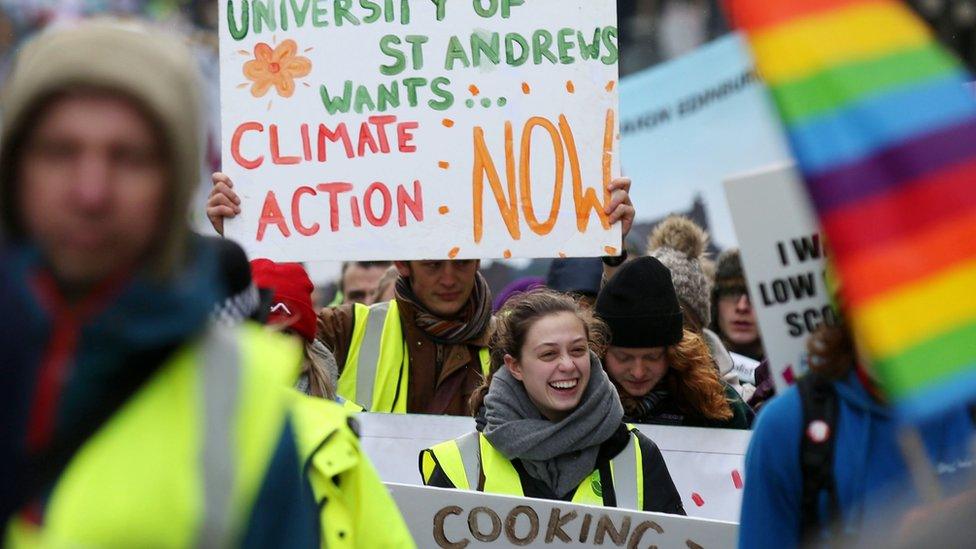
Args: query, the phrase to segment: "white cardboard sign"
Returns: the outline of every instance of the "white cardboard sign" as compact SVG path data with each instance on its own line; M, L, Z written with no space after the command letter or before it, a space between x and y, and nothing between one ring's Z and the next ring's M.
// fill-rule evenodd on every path
M639 429L659 446L688 516L735 522L739 521L744 473L744 457L750 438L750 432L739 430L709 429L665 426L638 425ZM441 442L455 438L475 430L474 419L461 417L367 413L357 415L362 445L384 482L417 485L422 485L418 465L420 451Z
M656 513L650 513L574 504L564 502L493 495L467 491L388 484L418 547L454 549L485 547L644 547L675 548L685 549L735 547L739 527L732 523Z
M226 225L227 235L241 243L251 256L283 261L596 256L618 253L620 228L610 226L604 210L610 200L605 188L618 173L617 58L616 7L612 0L412 0L231 0L219 2L223 170L231 176L242 199L242 213Z
M726 192L741 250L741 257L748 284L751 302L755 310L771 370L778 391L782 392L807 370L808 358L806 343L809 335L824 323L836 322L825 281L826 258L823 238L811 204L800 178L793 165L778 165L759 172L734 178L726 182Z

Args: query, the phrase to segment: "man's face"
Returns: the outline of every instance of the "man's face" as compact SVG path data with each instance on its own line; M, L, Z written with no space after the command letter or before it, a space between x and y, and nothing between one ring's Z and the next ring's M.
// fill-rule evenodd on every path
M457 315L468 301L475 284L476 274L480 264L479 260L445 260L443 261L422 261L396 262L396 266L401 276L410 276L411 288L418 299L434 314L443 317L451 317Z
M346 270L342 278L342 282L344 303L359 303L371 306L374 302L374 296L380 280L388 267L377 266L365 268L356 263L351 263Z
M59 279L72 286L86 286L97 282L119 269L137 263L149 252L161 224L166 185L166 177L161 144L149 120L128 99L108 94L84 94L57 99L44 109L27 135L19 173L19 206L28 237L38 245Z
M758 339L759 335L756 316L749 297L745 290L736 292L729 292L720 296L718 303L719 327L723 334L733 343L737 345L750 345Z

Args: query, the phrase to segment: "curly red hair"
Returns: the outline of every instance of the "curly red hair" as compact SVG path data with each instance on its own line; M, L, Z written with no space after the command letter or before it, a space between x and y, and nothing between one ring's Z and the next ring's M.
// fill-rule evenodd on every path
M667 347L666 353L669 370L669 374L664 381L676 405L683 413L700 415L708 419L725 421L733 418L733 411L725 395L725 390L707 345L700 336L686 329L681 340L678 344Z

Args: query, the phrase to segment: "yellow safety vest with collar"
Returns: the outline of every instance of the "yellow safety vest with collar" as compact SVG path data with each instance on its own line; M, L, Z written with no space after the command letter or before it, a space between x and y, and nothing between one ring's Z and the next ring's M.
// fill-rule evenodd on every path
M491 445L487 438L479 432L473 432L458 438L444 442L422 451L420 467L424 483L428 484L435 468L439 466L456 488L503 495L524 496L519 474L509 460ZM616 497L616 507L639 510L643 509L644 498L643 459L635 427L628 425L630 431L628 444L610 463L613 491ZM571 501L575 503L602 506L606 503L598 469L580 483Z
M362 406L369 412L407 413L409 378L409 351L402 327L396 299L368 306L355 304L355 319L352 337L344 369L339 379L337 391L340 396ZM482 375L486 377L490 370L490 356L488 348L481 348L479 353Z
M297 373L301 349L292 341L253 324L235 328L212 328L201 340L178 351L79 449L58 479L46 505L43 526L37 527L16 517L10 524L5 545L9 547L152 547L233 546L239 542L282 432L292 400L286 391L269 389L288 385ZM280 367L284 363L296 364L296 370Z
M397 507L372 465L362 452L357 435L350 426L350 412L341 405L333 402L296 393L294 395L293 418L298 445L304 468L321 511L320 516L323 526L322 547L414 548L415 544ZM382 528L375 527L378 520L382 521Z

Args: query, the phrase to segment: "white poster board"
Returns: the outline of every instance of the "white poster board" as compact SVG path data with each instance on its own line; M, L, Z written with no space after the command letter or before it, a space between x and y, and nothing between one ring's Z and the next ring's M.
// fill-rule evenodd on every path
M611 0L353 1L220 0L222 150L224 171L230 175L242 200L241 214L226 224L226 234L240 243L250 256L282 261L598 256L619 253L620 229L608 226L606 185L618 174L617 57L616 3Z
M639 425L639 429L659 446L688 516L737 522L739 518L744 477L744 455L750 439L750 432L738 430L709 429L665 426ZM460 417L369 413L357 415L362 445L384 482L418 485L422 484L418 467L420 451L441 442L458 437L475 430L474 419Z
M740 244L742 260L752 305L755 310L763 342L778 392L782 392L806 371L808 363L806 344L809 335L825 322L834 323L837 319L831 306L824 276L826 267L824 243L812 205L801 180L792 164L771 167L756 173L733 178L726 182L726 193Z
M714 548L727 548L736 546L738 527L732 523L656 513L648 513L574 504L563 502L493 495L474 492L389 484L389 488L402 513L418 547L454 549L485 547L558 547L563 546L590 547L651 547L683 549Z
M622 79L620 97L622 171L633 179L632 196L640 223L663 218L671 212L689 212L698 196L707 215L709 234L720 247L735 246L736 241L723 187L724 180L733 175L750 171L791 158L776 112L756 74L748 46L738 33L731 33L678 58Z

